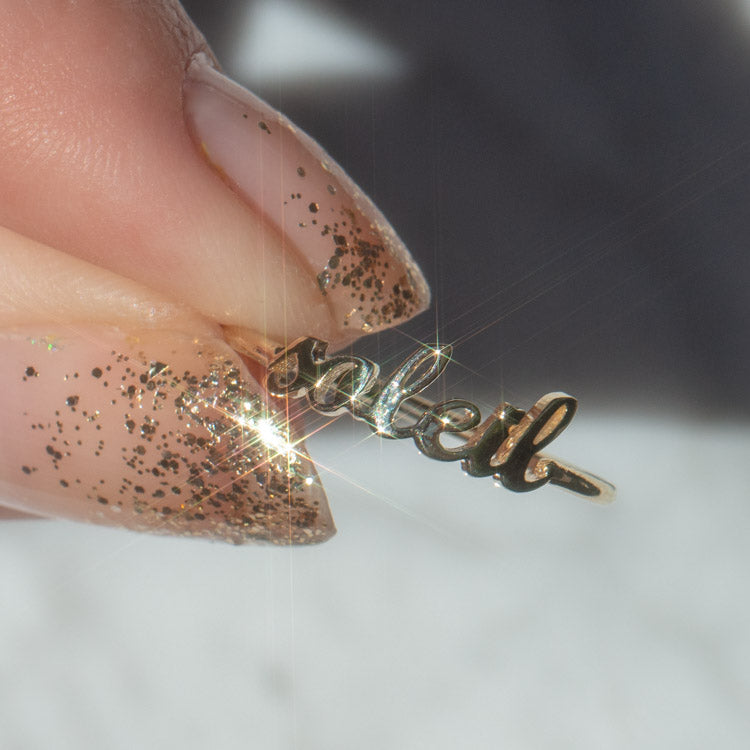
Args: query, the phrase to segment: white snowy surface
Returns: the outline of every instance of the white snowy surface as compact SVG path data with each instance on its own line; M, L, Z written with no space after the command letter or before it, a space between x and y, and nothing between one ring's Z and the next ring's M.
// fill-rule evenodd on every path
M554 446L555 452L618 483L617 503L601 508L551 488L519 496L462 475L458 466L422 459L408 442L359 441L366 432L345 426L312 441L311 449L323 464L346 477L325 476L339 532L331 543L308 549L243 548L150 537L59 522L5 522L0 529L0 749L239 748L326 750L497 748L559 750L747 748L750 744L750 501L747 483L750 437L748 426L680 421L652 414L580 416Z

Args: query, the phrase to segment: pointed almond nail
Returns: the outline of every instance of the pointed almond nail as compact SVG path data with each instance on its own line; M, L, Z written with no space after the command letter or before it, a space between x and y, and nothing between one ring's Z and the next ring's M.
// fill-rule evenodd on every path
M0 487L5 503L23 511L150 532L201 537L237 543L256 541L280 544L321 542L336 532L313 463L291 433L284 415L270 403L239 357L222 340L197 341L184 334L162 331L131 334L102 326L79 327L69 331L53 325L0 332L0 413L4 427L0 434Z
M270 106L217 71L201 53L191 61L184 87L184 110L190 133L211 164L244 200L280 232L284 245L293 248L304 260L328 305L342 340L351 340L359 335L396 325L425 309L430 304L427 283L410 254L382 214L321 147Z

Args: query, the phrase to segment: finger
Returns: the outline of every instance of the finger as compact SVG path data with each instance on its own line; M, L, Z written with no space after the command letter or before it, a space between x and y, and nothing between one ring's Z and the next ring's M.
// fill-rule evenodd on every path
M153 290L3 229L0 233L0 263L4 269L0 299L11 301L0 306L0 408L4 425L0 433L0 495L5 505L18 511L168 534L208 537L232 542L265 541L282 544L323 541L335 531L316 471L283 411L271 403L240 357L223 340L220 327L197 316L190 308L161 298ZM56 282L45 291L38 285L39 268L51 269ZM110 302L106 315L100 309L103 298Z
M176 3L91 0L75 3L7 1L1 30L0 99L4 103L0 127L0 224L61 250L133 279L221 324L280 341L310 334L339 343L401 322L425 307L429 297L423 278L386 220L319 147L272 109L214 71L203 40Z
M43 517L35 515L15 510L11 508L0 506L0 521L15 520L39 520Z

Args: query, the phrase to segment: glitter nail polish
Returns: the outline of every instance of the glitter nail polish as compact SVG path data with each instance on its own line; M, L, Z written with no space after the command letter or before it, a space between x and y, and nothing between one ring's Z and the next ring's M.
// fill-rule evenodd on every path
M165 534L202 537L236 543L302 544L324 541L336 531L315 468L278 407L271 403L236 354L222 340L196 341L183 334L159 331L136 335L94 326L73 332L51 328L17 329L0 335L0 377L6 385L0 404L4 428L0 437L0 490L7 504L36 513Z
M184 109L188 127L198 147L219 173L243 199L281 234L283 246L292 248L309 267L316 280L320 294L326 300L342 339L352 339L364 332L376 331L404 321L427 307L430 297L424 278L400 239L380 212L321 147L270 106L218 72L201 53L192 60L184 86Z

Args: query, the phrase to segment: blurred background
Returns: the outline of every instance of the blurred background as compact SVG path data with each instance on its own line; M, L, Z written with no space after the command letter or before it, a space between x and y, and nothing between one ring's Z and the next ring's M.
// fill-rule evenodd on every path
M433 288L434 307L412 323L356 344L355 351L394 365L421 341L455 341L457 358L442 387L449 396L473 399L487 412L502 398L526 408L547 390L565 390L580 398L580 412L554 451L618 484L618 502L602 509L550 489L518 497L419 456L411 445L367 440L367 431L344 421L312 440L340 533L324 547L292 550L240 549L48 522L16 522L0 528L0 736L2 748L256 748L365 749L747 748L750 744L750 514L746 470L750 449L748 282L750 278L750 5L740 0L638 0L594 3L441 1L190 0L185 5L230 74L265 98L323 144L383 210L422 266Z

